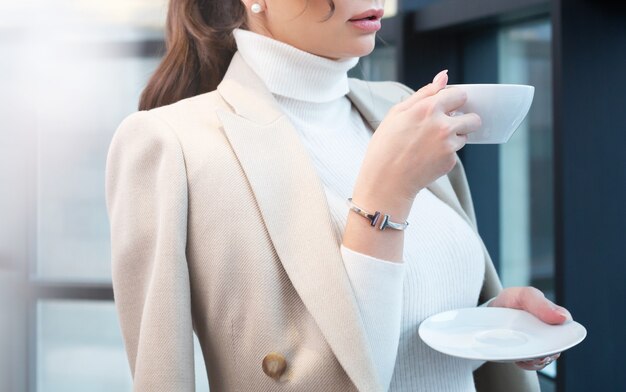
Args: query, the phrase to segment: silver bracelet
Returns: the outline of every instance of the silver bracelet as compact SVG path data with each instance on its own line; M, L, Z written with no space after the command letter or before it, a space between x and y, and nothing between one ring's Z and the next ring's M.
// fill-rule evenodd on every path
M366 211L356 205L352 202L352 198L348 198L347 203L351 210L364 217L370 220L370 225L375 227L380 220L379 230L383 230L388 227L397 230L405 230L409 224L407 220L403 223L399 223L393 222L389 220L390 216L377 211L373 214Z

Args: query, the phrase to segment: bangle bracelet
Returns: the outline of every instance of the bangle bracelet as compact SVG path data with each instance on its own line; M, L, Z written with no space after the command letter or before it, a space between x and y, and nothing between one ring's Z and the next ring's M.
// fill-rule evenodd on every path
M347 203L351 210L364 217L370 220L370 225L375 227L380 220L380 224L378 227L381 231L388 227L392 229L399 230L405 230L409 224L407 220L403 223L399 223L393 222L389 220L390 216L377 211L373 214L366 211L356 205L352 202L352 198L348 198Z

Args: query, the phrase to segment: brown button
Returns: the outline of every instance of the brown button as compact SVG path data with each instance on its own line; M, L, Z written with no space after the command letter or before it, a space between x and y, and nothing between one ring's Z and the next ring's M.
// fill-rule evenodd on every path
M284 372L287 366L287 363L285 358L282 354L273 352L266 355L263 360L262 364L262 368L265 374L274 379L278 381Z

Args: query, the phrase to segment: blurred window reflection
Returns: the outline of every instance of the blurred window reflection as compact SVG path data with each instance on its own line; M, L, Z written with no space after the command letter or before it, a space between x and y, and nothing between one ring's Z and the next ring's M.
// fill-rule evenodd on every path
M535 286L544 292L548 298L554 299L554 250L553 167L552 90L551 27L549 19L510 26L501 30L499 38L499 57L500 83L528 84L535 86L534 100L527 118L508 143L501 146L500 161L501 244L500 271L504 286ZM544 372L554 376L556 368L554 363Z
M88 391L93 392L132 391L132 380L125 353L114 304L106 301L58 301L40 301L37 307L37 392L79 392ZM200 354L201 350L197 338L195 338L196 368L197 392L209 391L206 373Z
M118 391L132 391L132 383L115 311L114 304L109 302L79 301L43 301L38 304L37 311L38 322L37 333L37 392L56 391L76 392L89 390L93 392Z
M353 77L365 80L374 81L393 81L398 80L397 70L398 46L381 41L376 43L376 47L371 54L360 59L356 67L349 71L349 77Z
M65 56L47 63L45 76L46 88L38 93L42 103L36 110L37 122L37 182L36 186L37 214L37 257L36 275L49 279L110 281L110 260L108 222L104 198L104 165L111 136L123 117L134 110L143 84L157 62L157 58L113 58L76 55L71 57Z
M104 172L107 152L112 135L123 118L136 110L140 93L163 53L163 32L168 0L16 0L0 2L0 103L3 125L0 129L4 142L0 144L0 180L4 191L0 193L0 278L9 277L11 285L0 285L0 292L8 301L0 301L0 309L5 317L0 319L1 351L0 390L63 391L131 391L131 378L113 302L85 300L102 296L102 286L110 291L110 245L104 194ZM209 391L200 347L195 340L197 391ZM28 310L10 298L28 298ZM50 294L45 287L54 287L54 294Z

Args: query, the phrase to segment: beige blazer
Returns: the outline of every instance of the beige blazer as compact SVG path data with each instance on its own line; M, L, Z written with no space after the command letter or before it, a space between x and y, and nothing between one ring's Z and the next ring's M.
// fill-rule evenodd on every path
M106 198L111 227L113 286L118 313L136 391L194 391L193 330L198 335L206 364L211 391L345 391L382 392L355 299L340 254L341 239L334 234L326 198L320 181L295 130L263 83L237 53L217 90L158 109L135 113L123 121L111 142L106 169ZM398 83L371 83L351 79L349 98L374 130L392 105L412 92ZM486 364L475 374L479 391L539 391L536 374L508 365ZM473 205L460 161L451 173L430 185L429 189L475 227ZM486 272L482 300L495 296L501 288L489 255L485 252ZM262 364L267 356L266 370L273 378L265 374ZM284 373L276 368L286 363Z

